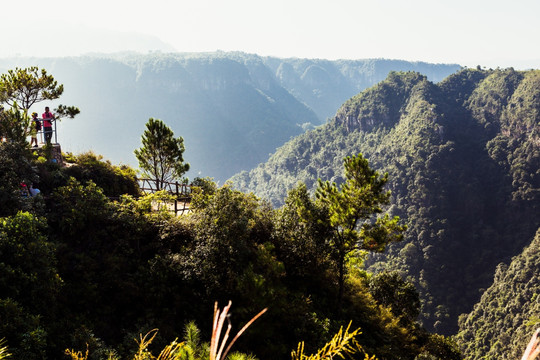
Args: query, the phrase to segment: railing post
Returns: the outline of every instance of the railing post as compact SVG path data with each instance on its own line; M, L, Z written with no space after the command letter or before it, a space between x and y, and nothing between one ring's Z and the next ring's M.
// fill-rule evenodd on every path
M41 129L39 131L40 139L39 137L40 143L44 143L44 135L43 131L44 133L43 126L43 119L38 119L41 123Z
M55 144L58 144L57 137L57 121L55 120L53 121L54 125L54 130L55 140Z
M178 199L179 195L178 186L178 181L175 181L175 190L176 194L175 199L175 216L179 215L178 214Z

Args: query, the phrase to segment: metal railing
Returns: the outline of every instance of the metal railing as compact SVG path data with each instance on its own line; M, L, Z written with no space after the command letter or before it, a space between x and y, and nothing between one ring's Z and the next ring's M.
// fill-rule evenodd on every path
M139 188L145 194L152 194L162 190L164 190L169 194L173 196L173 203L170 209L175 215L182 214L189 211L189 204L191 200L191 186L177 182L170 182L153 179L143 178L138 178Z
M31 126L34 126L33 122L35 121L33 120L38 120L41 124L41 130L38 131L37 134L39 137L39 142L44 144L46 142L44 122L44 121L48 120L52 123L51 144L52 142L52 136L54 136L54 143L58 145L57 133L57 129L56 120L54 119L46 119L38 118L36 119L31 119L32 123Z

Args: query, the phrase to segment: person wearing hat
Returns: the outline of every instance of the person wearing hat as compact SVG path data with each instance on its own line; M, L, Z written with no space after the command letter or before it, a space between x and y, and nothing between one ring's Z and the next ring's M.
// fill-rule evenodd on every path
M30 146L35 143L36 144L32 147L38 147L37 133L41 130L41 124L39 119L37 118L38 114L34 111L32 114L32 122L30 125L30 129L31 141Z

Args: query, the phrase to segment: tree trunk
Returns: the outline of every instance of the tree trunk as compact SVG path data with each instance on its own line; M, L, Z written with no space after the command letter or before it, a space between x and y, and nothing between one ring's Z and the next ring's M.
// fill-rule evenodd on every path
M338 293L338 310L341 310L341 306L343 297L344 289L344 276L345 268L344 270L345 259L345 255L341 254L337 255L339 256L338 261L338 288L339 286Z

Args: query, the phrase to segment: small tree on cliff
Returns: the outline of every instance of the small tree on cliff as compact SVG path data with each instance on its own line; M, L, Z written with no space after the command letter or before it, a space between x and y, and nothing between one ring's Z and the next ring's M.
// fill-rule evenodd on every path
M368 161L359 153L357 156L347 157L344 162L346 181L339 189L335 183L319 181L316 195L319 202L327 211L326 223L332 234L329 240L338 269L339 297L340 303L343 296L344 280L346 268L346 258L348 254L356 250L364 250L381 253L389 242L401 240L406 227L399 224L399 217L389 218L388 214L378 216L384 212L381 206L389 204L390 192L383 189L388 179L387 173L380 177L378 172L370 168Z
M176 179L180 179L189 169L189 163L184 163L183 154L185 149L182 137L175 138L172 130L162 121L158 119L150 118L146 125L146 129L141 137L142 147L134 151L135 155L139 162L139 166L144 175L155 181L157 189L163 189L164 183Z

